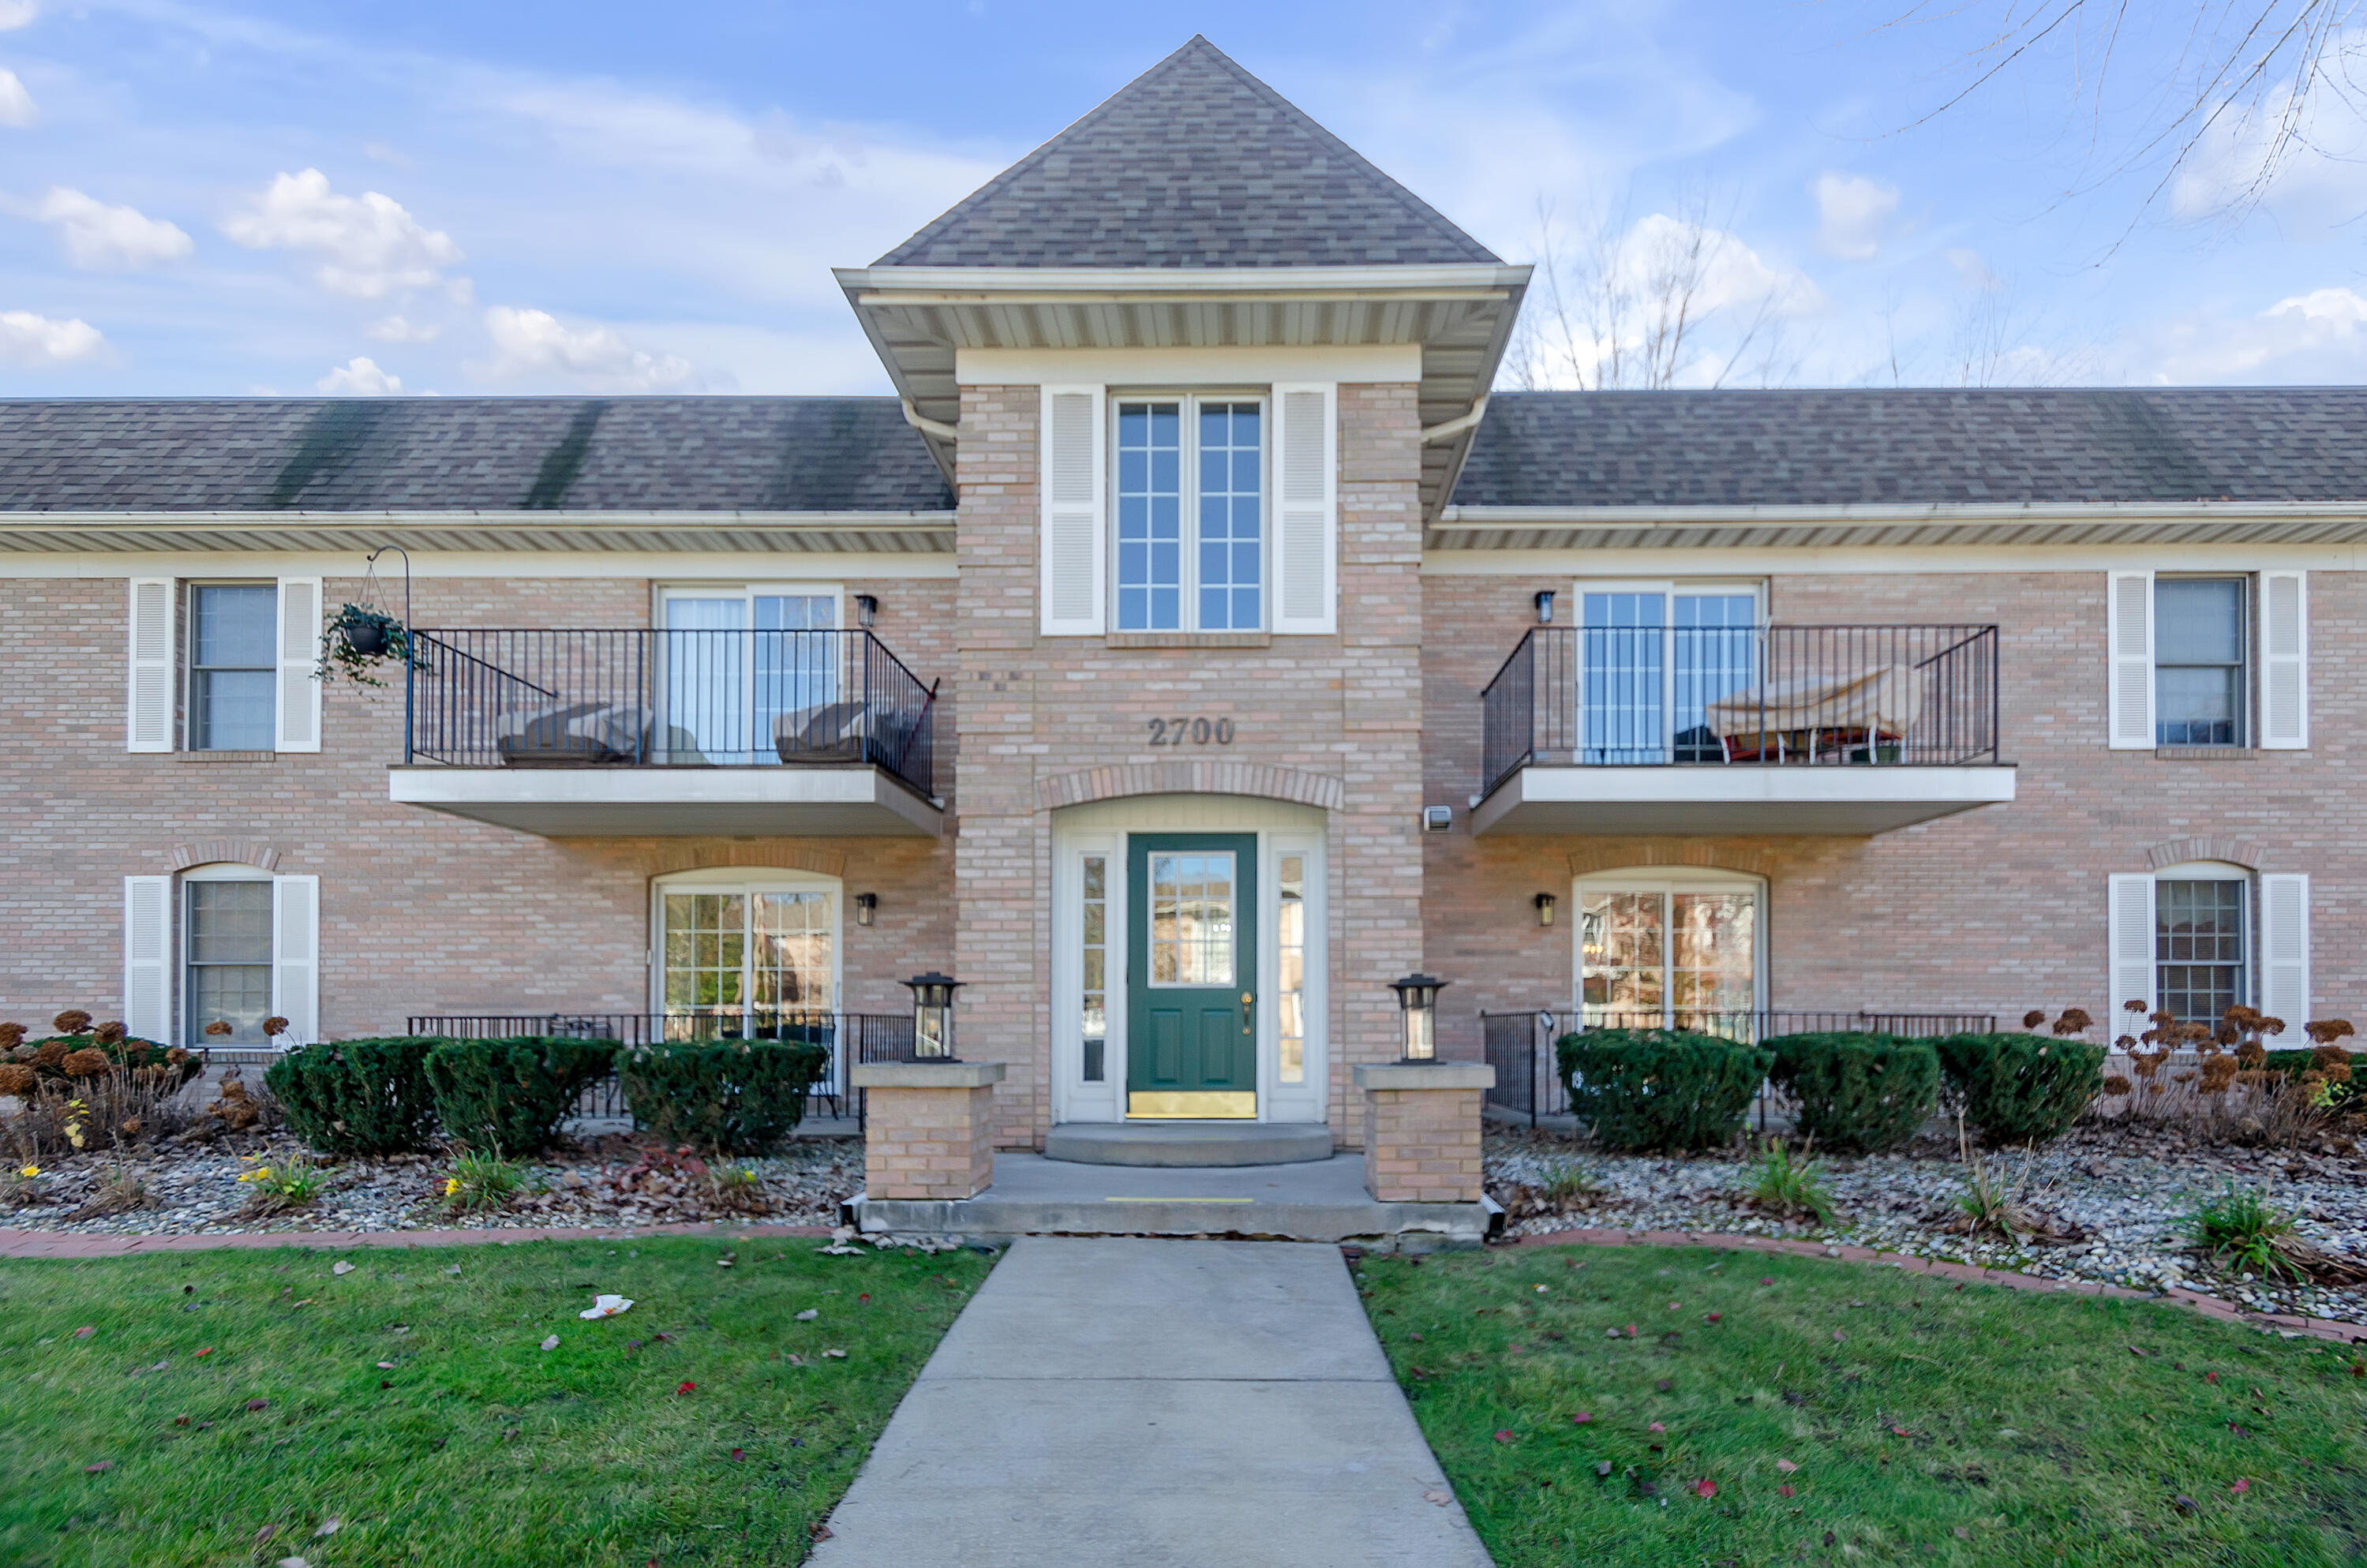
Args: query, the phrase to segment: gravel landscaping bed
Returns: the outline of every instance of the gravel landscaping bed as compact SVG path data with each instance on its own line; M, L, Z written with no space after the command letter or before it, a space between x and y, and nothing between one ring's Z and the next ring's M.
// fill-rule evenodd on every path
M1832 1226L1779 1221L1755 1211L1745 1198L1751 1161L1738 1151L1683 1158L1615 1155L1553 1134L1490 1131L1484 1146L1487 1190L1513 1213L1507 1228L1517 1235L1584 1228L1715 1231L1814 1238L2047 1277L2157 1290L2178 1287L2262 1311L2367 1322L2367 1290L2226 1275L2190 1247L2183 1225L2199 1203L2232 1180L2255 1191L2267 1182L2276 1205L2298 1216L2300 1234L2325 1250L2367 1262L2367 1159L2350 1154L2202 1146L2171 1127L2082 1123L2034 1154L1989 1155L2018 1178L2029 1161L2023 1203L2072 1235L2068 1241L2022 1246L1944 1230L1965 1187L1965 1170L1953 1145L1927 1136L1899 1154L1823 1160L1828 1185L1840 1212ZM1556 1174L1575 1170L1596 1190L1551 1212L1534 1212Z
M488 1213L453 1214L443 1203L443 1182L451 1162L443 1156L418 1155L317 1161L330 1173L327 1191L301 1213L265 1218L243 1216L250 1192L239 1175L292 1147L287 1140L244 1134L194 1146L130 1152L121 1168L143 1185L157 1205L102 1217L74 1217L101 1189L117 1168L108 1155L81 1155L43 1163L38 1204L13 1208L0 1196L0 1226L41 1231L115 1235L565 1226L605 1227L754 1217L769 1224L835 1225L839 1203L862 1188L862 1143L851 1137L807 1137L793 1140L776 1155L728 1161L729 1168L757 1173L762 1206L718 1204L703 1182L688 1174L660 1169L634 1173L642 1147L621 1136L600 1137L524 1162L525 1189L504 1208Z

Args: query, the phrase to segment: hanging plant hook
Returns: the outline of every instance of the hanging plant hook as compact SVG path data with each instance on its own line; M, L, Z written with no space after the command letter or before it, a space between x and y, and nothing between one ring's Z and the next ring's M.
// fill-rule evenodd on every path
M409 663L413 656L411 631L411 565L407 550L397 544L377 547L367 558L361 604L346 604L328 617L323 632L321 658L314 675L326 682L340 671L356 683L381 687L387 682L371 672L379 660L397 657ZM390 549L401 555L404 565L404 608L400 621L378 607L377 560Z

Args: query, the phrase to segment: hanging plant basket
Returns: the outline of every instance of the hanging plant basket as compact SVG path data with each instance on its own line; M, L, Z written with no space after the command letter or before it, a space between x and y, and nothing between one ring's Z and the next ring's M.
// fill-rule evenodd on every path
M373 607L345 604L325 619L316 678L330 682L341 674L357 684L383 687L387 682L374 672L381 661L405 660L410 650L409 631L401 620Z

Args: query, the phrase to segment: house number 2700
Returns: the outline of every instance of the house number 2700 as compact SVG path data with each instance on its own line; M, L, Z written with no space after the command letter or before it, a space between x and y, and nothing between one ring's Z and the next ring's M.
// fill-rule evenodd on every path
M1205 745L1209 744L1230 745L1234 739L1234 724L1230 717L1209 718L1201 717L1153 718L1149 721L1151 746Z

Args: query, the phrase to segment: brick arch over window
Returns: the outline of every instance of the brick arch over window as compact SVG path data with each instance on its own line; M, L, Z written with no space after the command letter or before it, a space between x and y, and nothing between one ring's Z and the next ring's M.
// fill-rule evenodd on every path
M652 877L699 870L734 868L796 870L838 878L844 876L848 858L843 852L734 843L702 844L695 842L667 844L653 851L648 869Z
M243 839L226 838L175 844L169 852L172 867L177 872L201 865L225 863L251 865L267 872L277 872L281 862L281 850L269 842Z
M1648 866L1681 866L1725 870L1764 877L1772 875L1772 856L1709 840L1667 839L1659 840L1618 840L1571 851L1567 858L1573 875Z
M2146 851L2146 863L2149 870L2158 871L2168 867L2191 862L2220 862L2259 871L2264 855L2259 844L2223 836L2195 836L2162 841Z
M1274 799L1337 811L1344 803L1344 785L1338 778L1286 767L1233 761L1195 761L1104 766L1040 780L1036 787L1038 809L1049 810L1121 797L1150 795L1206 794Z

